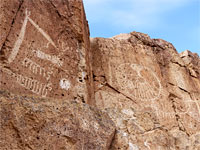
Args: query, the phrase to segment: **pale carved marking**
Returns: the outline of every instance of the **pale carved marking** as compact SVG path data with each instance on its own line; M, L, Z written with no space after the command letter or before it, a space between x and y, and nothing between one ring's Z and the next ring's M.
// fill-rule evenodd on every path
M42 76L48 80L50 79L51 75L53 72L46 71L46 69L42 67L28 58L25 58L22 63L22 65L26 67L33 73L37 75L38 74Z
M138 146L130 142L129 143L129 150L139 150Z
M63 89L68 90L71 86L71 84L69 80L63 78L63 79L60 80L60 85L61 89Z
M168 112L164 110L166 109L158 109L158 108L155 103L152 103L151 107L154 108L155 111L157 116L160 116L162 118L175 118L176 114L177 115L184 117L186 116L184 115L188 115L198 122L200 122L200 118L199 101L196 99L192 100L187 100L183 101L187 107L186 110L185 110L181 112ZM194 110L193 104L195 104L197 108L197 112L194 112L195 108Z
M30 14L31 13L26 10L25 14L25 18L23 24L18 38L14 45L14 46L10 55L8 59L8 63L9 63L13 62L17 55L19 51L21 45L24 39L25 34L26 30L27 22L28 22L28 18Z
M192 93L192 96L194 100L194 102L196 105L198 110L199 116L200 118L200 103L199 105L200 101L200 92L198 93Z
M153 71L152 71L148 68L141 65L136 64L132 64L126 63L127 64L123 64L118 67L117 68L116 75L117 81L120 86L120 89L125 92L131 97L133 96L134 97L141 100L153 100L158 99L161 93L161 84L159 79Z
M47 60L56 65L60 67L63 65L63 61L61 61L59 57L55 55L50 55L43 52L39 50L33 50L33 52L36 56L37 57L44 60Z
M46 97L48 95L48 91L51 91L52 90L51 85L51 83L47 84L40 83L40 82L31 78L23 76L19 74L14 73L10 70L5 68L2 68L2 71L6 73L15 78L17 83L26 89L29 90L35 94L40 95L43 97Z
M200 98L200 93L193 93L191 94L192 98L191 96L192 99L190 100L186 100L186 103L189 104L190 108L190 110L189 115L196 120L200 122L200 100L199 102ZM197 109L197 112L191 112L195 110L191 104L195 104Z
M42 97L46 97L48 93L48 89L49 90L51 89L50 85L47 85L39 82L39 81L26 77L25 77L21 75L17 75L17 83L19 84L26 89L27 89L38 95L42 95Z
M28 19L33 26L47 39L57 50L57 48L55 44L48 34L41 28L40 29L39 25L37 25L29 16Z
M25 14L25 18L19 34L19 36L16 42L15 43L10 55L8 58L8 63L12 63L15 59L19 52L19 50L23 42L25 36L27 25L28 21L29 22L43 35L43 37L49 42L43 47L48 48L50 43L54 48L58 49L53 41L49 35L38 25L30 18L31 12L26 9ZM45 98L49 90L51 91L53 89L50 87L51 83L47 85L40 82L31 78L25 77L21 75L16 74L11 71L7 69L4 69L5 73L6 72L10 75L16 78L17 83L36 94L41 95ZM26 67L30 70L32 71L32 73L41 75L47 79L48 80L49 80L52 73L53 72L48 72L47 70L28 58L25 58L22 63L22 65ZM50 55L43 52L39 50L32 50L35 55L35 56L41 59L50 61L52 63L60 67L63 65L63 62L58 56L54 55ZM67 90L69 89L71 85L70 81L69 81L65 79L61 79L60 82L60 87L63 89ZM73 48L63 47L65 46L62 42L62 50L67 51L65 50L70 50Z
M16 42L15 43L11 53L8 59L8 63L12 63L16 57L18 53L22 43L23 42L26 30L26 28L28 21L44 36L49 42L50 43L57 49L56 45L55 44L48 34L41 28L29 17L31 13L30 12L29 10L28 12L26 8L25 14L25 18L21 29L20 32L19 36Z

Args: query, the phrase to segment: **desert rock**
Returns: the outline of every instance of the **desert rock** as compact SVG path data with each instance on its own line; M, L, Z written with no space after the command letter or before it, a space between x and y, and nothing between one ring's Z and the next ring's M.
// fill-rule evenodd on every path
M0 91L0 134L1 132L0 141L0 149L3 150L9 149L10 150L26 150L30 149L37 150L101 150L107 150L110 146L113 136L115 132L115 125L110 119L108 115L93 107L91 107L86 104L81 103L77 101L66 101L51 99L47 99L36 97L20 95L20 96L5 92Z
M135 32L118 35L111 38L91 38L93 74L95 87L95 100L94 104L108 113L117 126L117 130L114 141L112 145L112 149L147 150L165 150L170 149L174 150L183 149L198 149L200 142L198 137L200 133L200 97L199 58L193 54L178 54L176 50L172 44L160 39L152 39L146 34ZM194 136L197 144L194 144Z
M23 1L19 0L9 1L2 0L0 4L1 11L0 14L1 19L0 26L0 34L1 32L0 45L1 56L0 63L0 80L1 90L8 90L13 93L20 94L31 94L43 97L52 97L61 99L63 98L76 99L80 99L85 102L89 101L92 95L90 88L92 82L90 77L91 75L91 69L88 61L89 41L89 30L83 6L83 2L79 0L69 0L64 1L58 0L54 0L42 1L38 0L32 1L27 0Z
M82 0L1 0L0 5L0 121L0 150L30 150L145 150L200 150L200 59L198 55L187 50L179 54L171 43L160 39L152 39L146 34L135 32L117 35L110 38L89 38L89 29L85 14Z

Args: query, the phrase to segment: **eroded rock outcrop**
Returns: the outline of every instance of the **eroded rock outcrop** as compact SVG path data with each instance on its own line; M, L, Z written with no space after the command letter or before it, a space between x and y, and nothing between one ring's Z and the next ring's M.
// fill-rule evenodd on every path
M110 119L108 115L93 107L91 107L86 104L81 103L77 101L66 101L51 99L46 99L20 95L20 96L15 95L5 92L0 91L0 134L1 132L0 141L0 150L31 150L77 150L107 150L110 146L111 141L115 132L115 125Z
M200 149L200 99L199 56L186 52L179 55L172 44L160 39L151 39L148 35L136 32L128 34L122 34L108 39L102 38L91 38L93 73L95 88L95 105L99 108L107 112L115 123L117 127L117 131L111 149L148 150L178 150L187 149L189 150Z
M148 35L136 32L128 34L121 34L111 38L93 38L89 42L89 30L85 15L82 0L1 0L0 5L0 121L0 149L26 150L30 149L38 150L107 150L200 150L200 61L199 56L188 51L178 54L172 44L160 39L151 39Z
M1 90L8 90L13 93L20 94L31 94L44 97L64 98L73 99L78 98L88 103L92 96L91 88L92 82L90 76L91 69L88 61L89 39L89 32L82 1L80 0L51 0L45 1L36 0L32 1L26 0L1 0L0 5L1 10L0 15L1 19L0 20L0 50L1 54L0 59L0 80Z

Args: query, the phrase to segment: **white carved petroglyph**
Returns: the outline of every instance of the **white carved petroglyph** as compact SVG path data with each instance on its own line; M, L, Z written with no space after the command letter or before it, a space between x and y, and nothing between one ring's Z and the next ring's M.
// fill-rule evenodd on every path
M39 81L26 77L25 77L21 75L17 75L17 83L19 84L26 89L27 89L38 95L41 95L42 97L46 97L48 93L49 90L51 90L51 84L44 84L39 82Z
M130 141L129 143L129 149L127 150L139 150L138 146L134 144L133 145Z
M39 50L33 50L33 52L36 56L37 57L44 60L47 60L56 65L59 67L61 67L63 65L63 61L61 61L59 57L54 55L53 56L45 53Z
M63 79L60 80L60 85L61 89L69 90L68 89L70 88L71 84L69 80L63 78Z
M52 72L46 71L46 69L42 67L28 58L25 58L22 63L22 65L28 68L29 68L29 70L33 73L37 75L37 74L41 75L48 80L50 79L51 75L53 72L51 71Z
M150 150L151 150L150 146L148 145L150 145L147 140L146 142L145 140L144 145Z
M48 34L41 28L29 17L28 18L28 19L33 26L47 39L57 50L57 48L55 44Z
M43 47L48 48L50 44L56 49L58 49L53 41L49 35L38 25L30 18L31 13L26 8L25 14L25 18L19 34L19 36L16 42L15 43L10 55L8 58L8 63L12 63L15 59L19 52L19 51L24 39L28 22L30 22L44 38L48 41L46 45ZM16 78L17 78L17 83L18 83L25 88L33 92L33 93L41 95L45 97L47 95L47 91L51 89L50 84L46 85L46 84L39 83L39 81L20 75L16 74L9 70L6 70L7 73ZM47 71L47 70L28 58L24 58L23 62L22 63L23 66L28 68L33 73L37 75L40 75L44 77L48 80L50 79L51 75L54 72L50 71ZM58 56L54 55L47 54L38 49L32 51L35 57L37 57L44 60L50 61L50 62L60 68L63 64L63 62ZM60 83L60 87L63 89L67 90L69 89L71 85L70 81L61 78ZM64 44L62 42L62 50L69 50L73 48L66 48Z
M185 115L189 115L192 118L198 122L200 122L200 112L198 107L200 102L195 99L193 100L185 100L184 102L186 106L186 109L181 111L179 111L173 112L175 111L169 112L165 111L164 107L163 109L158 109L158 108L155 103L152 103L151 106L155 111L156 115L160 118L175 118L177 114L178 115L182 117L183 118L187 116ZM196 105L196 109L195 110L194 105Z
M19 51L21 45L24 39L25 34L26 30L26 28L28 21L44 36L50 44L51 43L57 50L57 48L55 44L48 34L41 28L29 17L31 13L30 12L29 10L28 12L26 8L24 23L23 21L23 23L19 36L16 42L15 43L11 53L8 59L8 63L12 63L16 57Z
M153 100L157 99L160 95L161 91L161 84L159 79L154 72L149 69L149 68L136 64L131 64L128 63L120 65L117 69L116 74L117 81L121 87L120 87L128 96L132 97L132 96L138 99L143 100Z
M8 63L9 63L13 62L17 55L19 51L21 45L24 39L25 34L26 30L27 22L28 24L28 19L30 15L30 11L29 13L26 9L25 16L25 18L23 24L18 38L14 45L14 48L13 48L11 53L8 59Z
M2 69L2 71L15 78L17 83L26 89L29 90L34 93L38 95L41 95L42 97L46 97L48 93L48 91L51 91L52 90L51 85L51 83L47 84L40 83L40 82L31 78L23 76L19 74L17 74L8 69L4 68L0 68Z
M190 114L188 115L197 121L200 122L200 102L198 98L200 98L200 94L198 92L198 95L195 93L190 94L192 95L192 99L190 100L186 100L186 103L190 106L190 110L188 114Z
M200 119L200 92L196 93L193 93L191 94L193 99L194 99L193 102L195 103L198 110L199 116L199 121Z

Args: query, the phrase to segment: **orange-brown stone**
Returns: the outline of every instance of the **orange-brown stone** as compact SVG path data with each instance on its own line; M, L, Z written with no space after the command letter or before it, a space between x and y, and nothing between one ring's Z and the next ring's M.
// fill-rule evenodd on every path
M1 50L0 88L2 90L8 90L13 93L20 94L32 94L44 97L65 98L74 99L78 98L87 103L92 95L90 86L92 81L90 81L91 70L89 66L88 58L89 46L89 32L82 1L78 0L70 1L53 0L45 1L16 1L18 0L10 2L4 1L1 2L0 7L4 9L0 14L2 16L0 28L0 32L3 37L0 41ZM10 3L13 5L8 5Z

